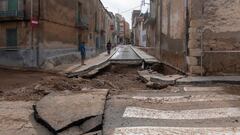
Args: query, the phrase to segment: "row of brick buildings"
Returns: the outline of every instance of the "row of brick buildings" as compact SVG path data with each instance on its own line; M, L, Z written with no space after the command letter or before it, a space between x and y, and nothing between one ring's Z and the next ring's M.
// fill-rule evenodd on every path
M240 14L239 0L150 0L150 12L145 14L139 13L141 11L134 11L133 14L134 26L133 24L134 41L135 45L142 46L144 50L155 56L164 63L169 65L186 73L197 75L227 75L240 74ZM142 32L142 34L138 34Z
M78 47L80 42L82 41L86 42L87 57L92 57L104 51L106 43L110 40L113 44L117 44L121 38L119 29L121 23L114 14L106 9L100 0L23 0L1 0L0 3L0 66L33 67L41 67L44 63L50 59L56 59L64 61L67 63L73 59L73 55L79 56Z

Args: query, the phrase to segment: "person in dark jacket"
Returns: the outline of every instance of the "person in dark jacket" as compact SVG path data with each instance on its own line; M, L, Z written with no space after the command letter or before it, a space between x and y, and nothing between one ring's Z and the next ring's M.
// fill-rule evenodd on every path
M81 56L81 65L85 65L84 60L85 62L86 54L85 42L81 42L79 48L79 49Z
M107 44L107 50L109 56L111 53L112 45L109 39L109 42Z

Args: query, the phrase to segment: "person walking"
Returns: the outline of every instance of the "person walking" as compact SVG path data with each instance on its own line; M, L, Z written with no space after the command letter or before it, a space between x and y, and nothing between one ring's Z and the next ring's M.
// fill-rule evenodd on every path
M85 65L84 61L85 63L86 53L85 42L84 41L80 43L79 49L81 56L81 65Z
M107 44L107 50L109 56L111 53L112 45L109 39L109 42Z

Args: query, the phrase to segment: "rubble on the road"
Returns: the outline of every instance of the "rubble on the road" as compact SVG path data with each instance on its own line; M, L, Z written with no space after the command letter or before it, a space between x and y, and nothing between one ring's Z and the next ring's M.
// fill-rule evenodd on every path
M157 83L163 84L172 85L176 84L176 81L179 79L183 78L185 76L181 75L161 75L157 76L155 75L150 77L150 81Z
M168 87L170 85L175 85L177 80L182 78L185 76L181 75L164 75L159 73L155 71L149 70L144 70L142 71L138 71L138 73L140 77L141 80L146 83L147 87L155 89L162 89Z
M141 80L145 83L146 83L150 82L151 76L152 75L149 70L141 70L143 71L138 71L139 76Z
M33 114L32 106L34 102L25 102L21 101L15 102L9 102L3 101L5 102L0 102L0 135L52 135L49 131L39 124L35 122L35 121L32 114Z
M145 85L148 87L154 89L163 89L168 87L168 84L162 84L153 82L149 82Z
M53 93L48 95L38 102L36 104L34 108L34 112L36 120L50 130L54 134L60 133L65 134L69 132L79 132L79 134L85 133L92 132L92 130L97 131L102 125L102 119L104 111L105 102L108 91L104 89L102 90L95 90L83 91L80 93L65 92L57 93Z

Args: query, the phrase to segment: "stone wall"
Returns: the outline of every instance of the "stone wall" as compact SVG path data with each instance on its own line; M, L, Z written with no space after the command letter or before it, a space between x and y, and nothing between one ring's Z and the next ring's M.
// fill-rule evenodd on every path
M211 1L203 0L190 0L190 25L189 32L190 38L188 48L189 46L189 69L191 73L196 74L202 74L200 73L209 74L232 73L236 74L240 73L240 37L240 1L238 0L215 0Z

